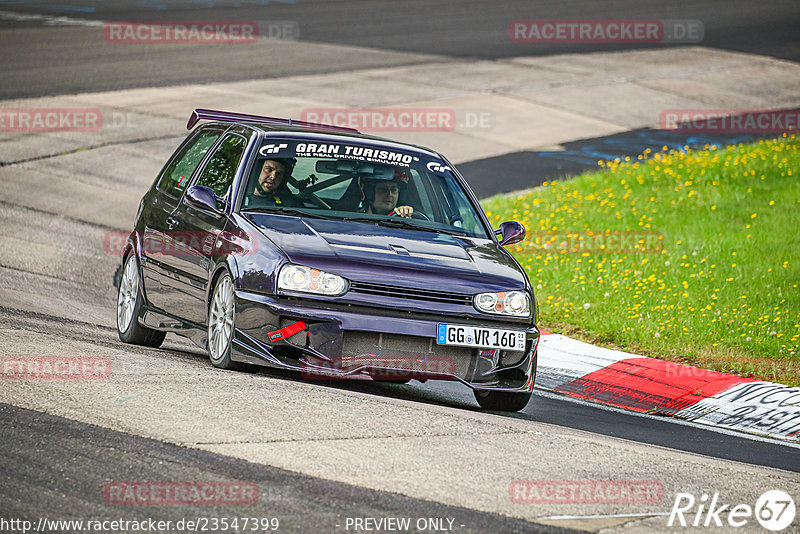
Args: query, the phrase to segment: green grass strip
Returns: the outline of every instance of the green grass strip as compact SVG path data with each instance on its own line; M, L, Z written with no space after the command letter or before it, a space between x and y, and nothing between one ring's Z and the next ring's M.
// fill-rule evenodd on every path
M791 385L800 385L800 182L800 138L786 135L778 139L728 147L679 152L646 153L636 159L601 164L605 168L567 180L551 182L532 190L489 198L482 203L495 228L504 220L520 220L529 231L525 241L509 248L528 273L535 290L540 312L539 325L583 340L636 353Z

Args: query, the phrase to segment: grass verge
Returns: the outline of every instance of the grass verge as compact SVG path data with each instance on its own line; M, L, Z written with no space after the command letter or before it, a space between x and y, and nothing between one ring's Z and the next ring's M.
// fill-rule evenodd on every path
M526 240L509 248L528 273L535 290L542 326L583 340L636 353L796 386L800 385L800 213L800 139L793 135L758 143L683 152L646 153L637 160L607 162L602 170L519 193L493 197L481 202L495 228L504 220L520 220L529 231Z

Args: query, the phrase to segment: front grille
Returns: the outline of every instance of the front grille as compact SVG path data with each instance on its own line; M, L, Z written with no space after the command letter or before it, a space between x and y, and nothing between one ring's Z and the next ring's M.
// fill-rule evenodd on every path
M359 282L350 282L350 291L358 293L392 297L397 298L438 302L465 305L471 305L473 296L455 293L451 293L435 290L417 289L379 284Z
M466 379L470 368L470 363L475 352L473 348L440 345L436 344L434 338L415 336L356 331L348 331L343 334L342 361L347 367L356 367L360 365L372 365L381 367L410 369L449 373Z

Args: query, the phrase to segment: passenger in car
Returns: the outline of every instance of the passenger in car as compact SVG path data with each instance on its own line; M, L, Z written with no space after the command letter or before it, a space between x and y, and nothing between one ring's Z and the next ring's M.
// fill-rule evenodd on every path
M292 157L283 159L270 159L264 160L259 174L247 203L247 207L267 207L278 206L299 207L303 205L292 193L286 185L296 162Z
M363 180L363 186L364 197L363 208L364 212L372 214L389 215L395 215L406 218L410 218L414 212L414 208L407 205L398 206L398 201L407 186L408 176L404 173L400 172L396 172L394 178L390 180L371 178L367 178Z

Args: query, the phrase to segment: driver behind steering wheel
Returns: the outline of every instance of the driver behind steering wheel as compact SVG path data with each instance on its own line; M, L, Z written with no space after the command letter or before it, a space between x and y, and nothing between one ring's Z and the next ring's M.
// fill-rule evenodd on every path
M258 175L254 175L250 182L254 184L245 200L245 206L254 208L279 206L290 207L303 207L302 202L293 195L287 185L296 163L296 158L273 158L263 160Z
M406 205L397 206L401 193L405 193L408 183L408 174L396 168L393 179L389 180L372 178L362 178L362 188L364 197L362 210L366 213L391 216L395 215L406 218L411 218L414 212L413 207Z

